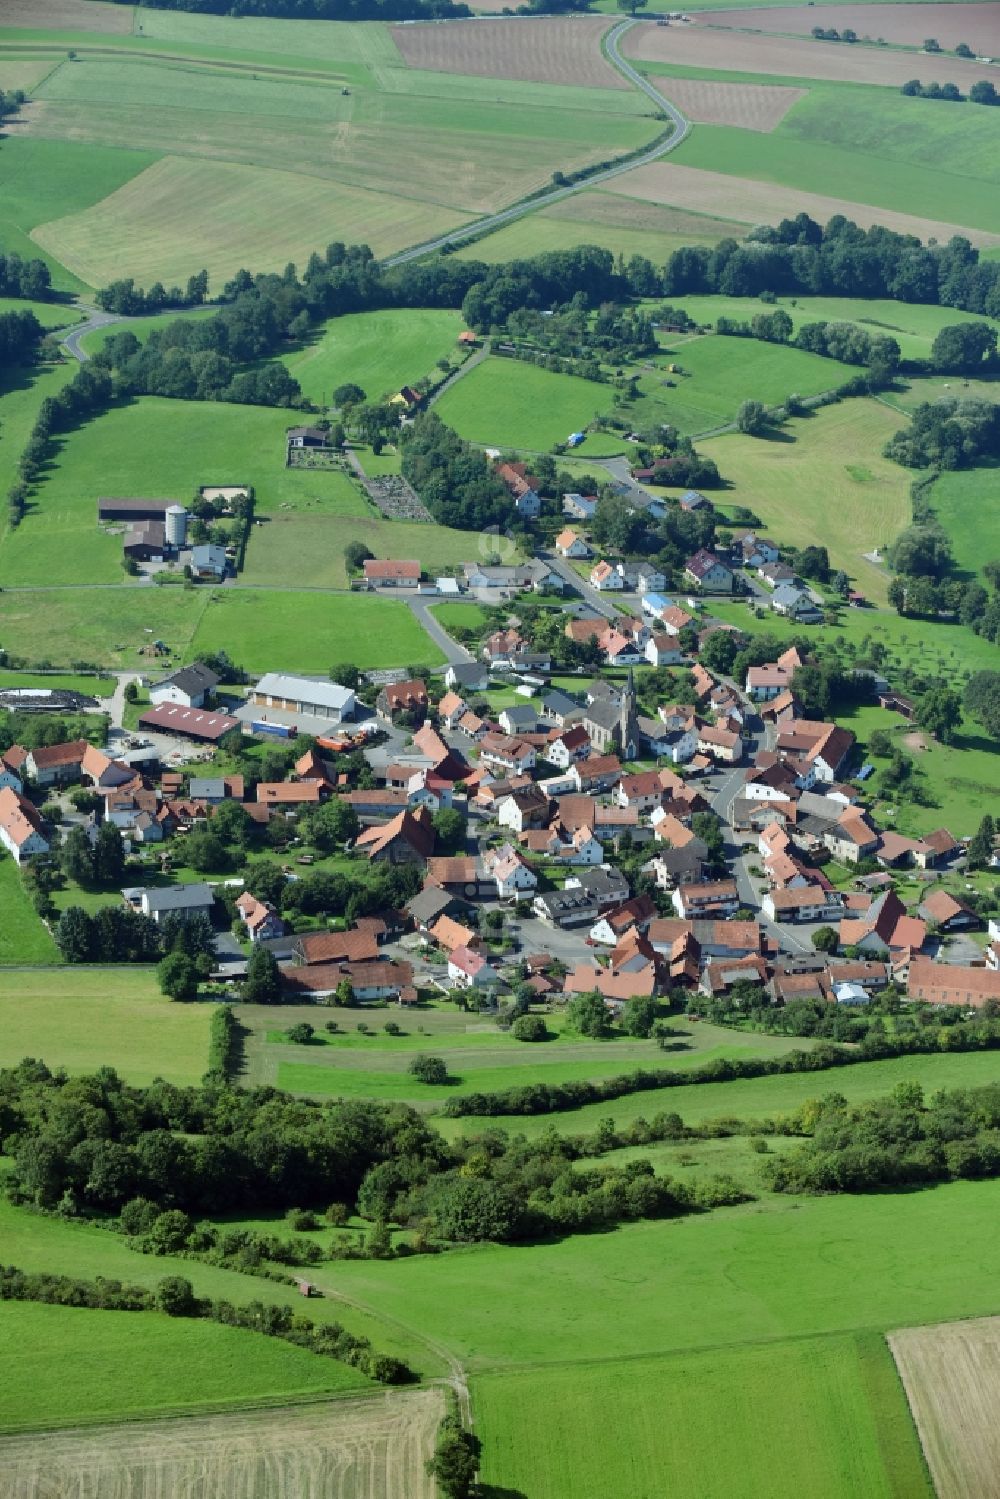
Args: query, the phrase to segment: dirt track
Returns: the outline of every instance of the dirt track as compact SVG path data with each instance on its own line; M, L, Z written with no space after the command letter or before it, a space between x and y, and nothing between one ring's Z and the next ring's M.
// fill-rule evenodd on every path
M431 1499L435 1488L424 1468L445 1406L440 1388L428 1388L406 1392L396 1391L364 1398L216 1416L81 1429L0 1439L0 1492L4 1499L222 1499Z
M792 106L807 92L793 87L744 84L691 79L671 79L665 90L674 104L690 119L697 123L728 125L768 133L775 129Z
M1000 1430L995 1417L1000 1394L1000 1318L987 1318L929 1327L908 1329L888 1335L888 1340L902 1380L939 1499L1000 1499Z
M4 27L39 29L69 30L113 34L129 34L132 30L132 10L131 6L100 3L95 0L3 0L0 4L0 22Z
M1000 83L1000 69L951 57L917 57L913 53L777 36L761 32L724 30L707 26L663 27L647 24L630 31L622 50L628 58L716 70L902 87L903 83L915 77L954 82L965 92L978 78ZM826 16L826 9L810 13Z
M491 77L576 86L629 90L631 86L600 54L600 38L608 28L607 16L577 16L553 18L510 18L478 21L474 20L394 26L391 34L408 67L473 76Z
M923 240L933 237L944 243L954 234L965 235L972 243L983 247L1000 245L1000 235L976 230L774 184L668 163L656 163L622 174L605 191L656 203L666 204L743 223L774 224L803 210L821 224L840 213L866 228L878 223L900 232L918 235Z
M710 12L697 15L693 18L700 27L728 27L809 36L815 25L840 31L851 27L859 37L881 38L893 44L921 47L924 40L933 36L942 47L952 49L963 41L979 55L1000 55L1000 4L913 4L825 4L821 10L811 6Z

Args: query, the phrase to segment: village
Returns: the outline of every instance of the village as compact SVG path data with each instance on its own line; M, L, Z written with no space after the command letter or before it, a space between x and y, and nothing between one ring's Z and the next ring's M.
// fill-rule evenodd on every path
M758 570L772 587L810 599L768 539L744 532L728 554L699 550L685 565L692 595L675 602L654 565L597 559L577 529L563 528L552 555L515 568L468 563L456 584L513 602L509 622L431 677L384 671L350 684L273 671L241 689L199 660L139 683L149 703L135 710L135 729L111 726L104 747L84 740L4 751L0 771L0 841L24 870L58 862L60 845L81 834L95 848L103 825L120 835L126 882L106 897L155 922L208 917L214 934L209 977L218 996L240 997L254 950L268 952L285 1001L419 1004L450 997L488 1012L515 989L544 1008L596 993L614 1015L635 997L688 1007L752 993L778 1006L801 1000L863 1006L890 987L904 1000L975 1008L1000 998L1000 922L978 911L973 884L963 885L969 843L942 827L915 838L876 826L866 807L866 769L850 729L807 717L794 685L810 658L794 645L734 680L697 659L712 636L739 632L711 616L709 592L731 592ZM596 666L568 678L518 625L517 598L534 589L584 598L565 612L564 637L589 649ZM289 889L305 890L324 871L393 871L402 900L349 921L318 892L305 910ZM405 559L366 560L362 580L370 590L418 591L421 566ZM199 831L232 840L222 880L204 860L205 877L175 877ZM647 681L664 682L677 692L650 711ZM871 690L898 713L907 704L877 681ZM587 497L567 493L564 514L583 518Z

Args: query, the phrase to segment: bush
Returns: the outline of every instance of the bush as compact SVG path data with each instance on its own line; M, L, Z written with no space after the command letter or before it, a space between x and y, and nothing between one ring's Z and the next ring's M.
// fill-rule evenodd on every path
M514 1039L524 1042L540 1042L549 1039L549 1033L544 1019L541 1015L525 1014L515 1019L509 1030Z
M423 1054L419 1054L410 1061L407 1069L409 1073L423 1083L430 1085L444 1085L450 1080L445 1061L441 1057Z
M296 1044L306 1045L311 1043L315 1036L315 1029L309 1022L300 1022L287 1029L285 1033L288 1040Z
M156 1304L159 1310L170 1316L179 1317L193 1316L198 1312L198 1305L191 1283L183 1277L173 1276L161 1280L156 1289Z
M320 1228L320 1223L314 1212L307 1209L291 1208L286 1215L286 1220L290 1228L296 1232L305 1232Z

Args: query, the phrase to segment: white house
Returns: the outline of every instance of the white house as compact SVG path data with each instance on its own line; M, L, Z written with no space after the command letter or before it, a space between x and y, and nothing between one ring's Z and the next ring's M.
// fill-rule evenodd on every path
M218 675L199 660L181 669L151 686L149 690L150 702L155 706L164 703L170 703L189 708L203 708L207 695L213 691L220 681Z
M585 496L575 492L562 494L562 507L564 513L574 519L585 521L591 519L596 510L597 504L597 496Z
M583 826L576 830L570 843L564 847L559 856L562 862L575 866L596 866L603 863L604 855L603 847L590 828Z
M733 592L735 580L733 571L715 555L702 548L690 558L685 565L684 574L693 582L705 590L720 592Z
M451 984L456 987L489 989L498 987L501 981L500 976L490 965L482 953L471 950L467 947L459 947L450 954L448 962L448 977Z
M547 762L565 770L577 761L586 759L591 750L591 741L589 735L582 725L575 725L562 733L545 748L544 758Z
M591 571L589 578L591 585L599 591L621 591L625 585L623 579L616 568L606 561L600 561Z
M655 667L667 665L681 664L685 658L675 636L665 633L658 633L651 636L645 647L645 660Z
M12 855L16 862L20 864L35 856L48 853L51 845L42 831L43 823L34 806L9 786L0 790L0 841Z
M591 549L579 534L571 528L566 528L555 537L555 549L561 557L572 559L585 559L591 555Z
M483 858L484 867L496 882L498 899L511 899L536 889L538 881L536 875L518 851L508 842L496 850L487 851Z

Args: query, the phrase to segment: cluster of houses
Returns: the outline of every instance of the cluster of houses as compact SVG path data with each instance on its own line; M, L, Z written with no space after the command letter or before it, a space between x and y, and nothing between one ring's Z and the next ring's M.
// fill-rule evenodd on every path
M98 500L97 517L100 524L123 528L123 557L133 563L168 563L184 560L193 577L209 581L220 581L226 576L229 563L225 547L208 543L189 546L187 536L190 517L184 506L165 499L103 497Z

